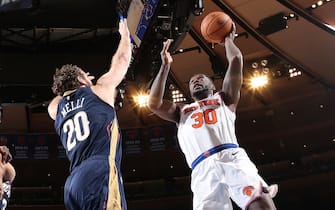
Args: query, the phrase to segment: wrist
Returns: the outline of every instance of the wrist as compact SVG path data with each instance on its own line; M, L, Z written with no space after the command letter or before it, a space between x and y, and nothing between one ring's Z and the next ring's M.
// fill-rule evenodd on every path
M168 71L169 70L171 65L168 63L164 63L166 64L162 64L163 69L166 71Z

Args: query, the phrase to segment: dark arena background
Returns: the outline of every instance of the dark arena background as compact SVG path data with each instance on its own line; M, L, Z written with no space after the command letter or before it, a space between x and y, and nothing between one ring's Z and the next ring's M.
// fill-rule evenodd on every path
M266 182L279 184L279 191L274 200L279 210L316 209L330 209L334 208L335 182L335 58L335 2L331 0L238 0L86 0L0 0L0 102L1 106L0 143L9 147L13 157L12 163L17 171L8 210L63 210L63 185L68 174L69 164L58 138L54 132L53 123L47 113L47 107L53 95L51 91L52 76L55 68L67 63L76 64L97 77L108 69L119 40L117 29L120 12L127 18L133 41L133 58L125 80L119 87L117 112L123 138L123 150L122 171L129 210L192 210L192 194L190 188L190 171L180 150L177 141L175 125L159 119L145 105L139 106L135 100L139 94L147 94L160 65L160 52L163 40L169 38L175 40L170 48L174 60L168 80L168 90L165 97L188 102L192 101L188 90L188 80L195 72L201 72L210 76L218 87L222 81L227 63L223 47L206 42L200 35L200 21L211 11L222 11L228 14L236 24L237 36L234 41L244 55L244 80L237 112L236 131L240 146L244 147ZM254 75L267 75L268 83L260 88L252 87L250 81Z

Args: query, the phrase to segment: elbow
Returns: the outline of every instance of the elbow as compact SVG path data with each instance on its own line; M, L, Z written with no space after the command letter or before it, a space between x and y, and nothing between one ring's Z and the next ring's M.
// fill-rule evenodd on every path
M150 111L151 110L153 112L158 109L157 108L157 107L150 103L148 103L148 107Z
M241 69L242 71L243 63L243 58L242 54L237 54L233 56L229 59L229 62L230 66L234 68L235 69Z
M162 103L160 103L162 102L153 98L149 97L148 104L148 108L152 111L159 110L160 107Z
M235 63L240 63L242 66L243 62L243 57L241 52L240 52L236 54L230 58L230 62Z
M5 166L5 170L6 170L4 177L3 176L4 181L9 181L11 183L13 182L16 176L16 172L13 166L9 163L8 162Z
M49 116L52 120L55 120L56 116L55 118L56 114L56 111L55 113L54 109L49 106L48 108L48 112Z
M11 172L9 179L10 182L13 182L16 176L16 171L13 166L12 165L11 170L10 174Z
M120 62L122 63L129 64L131 60L132 52L130 41L120 41L119 47L118 49L112 58L112 63L114 63L114 61L120 63Z
M159 109L158 108L158 106L156 104L149 100L148 103L148 107L151 111Z
M120 53L117 57L118 62L122 63L129 64L131 60L131 53L122 52L124 53Z

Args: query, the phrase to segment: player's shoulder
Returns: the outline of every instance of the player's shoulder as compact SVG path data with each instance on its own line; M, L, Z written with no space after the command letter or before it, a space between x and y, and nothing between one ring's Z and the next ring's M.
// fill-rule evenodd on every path
M88 94L93 93L91 87L83 86L77 89L79 90L75 91L78 93L87 93Z
M180 110L181 109L186 106L190 104L184 103L177 103L176 106L176 108Z
M85 97L86 99L87 100L88 100L93 97L93 98L97 96L97 94L93 91L92 87L82 86L84 87L80 87L76 92L75 98L80 98Z
M219 91L214 94L214 95L222 100L226 103L229 103L230 100L228 95L223 91Z

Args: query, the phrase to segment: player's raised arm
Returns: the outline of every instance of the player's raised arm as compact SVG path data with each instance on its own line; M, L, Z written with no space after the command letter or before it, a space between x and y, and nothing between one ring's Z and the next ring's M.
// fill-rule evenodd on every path
M166 83L170 68L173 61L172 57L168 51L169 47L171 43L171 40L168 40L164 42L162 51L161 52L162 65L157 75L152 84L149 96L149 108L156 114L160 117L166 120L172 121L173 122L177 122L179 121L177 112L177 108L176 104L171 101L164 100L163 98L165 90Z
M226 55L228 60L228 67L222 86L222 90L226 95L228 98L228 105L233 109L231 110L235 111L237 105L240 97L240 90L242 85L243 79L243 74L242 70L243 66L243 58L242 54L240 50L235 44L233 40L234 40L235 34L235 26L233 23L233 28L231 33L225 38L224 45L226 51Z
M124 78L127 72L128 68L130 64L131 56L131 45L130 34L128 28L126 19L121 18L119 25L119 31L121 38L117 49L112 59L111 64L109 71L100 77L97 81L96 85L92 88L94 92L110 104L114 104L115 89L121 82Z

